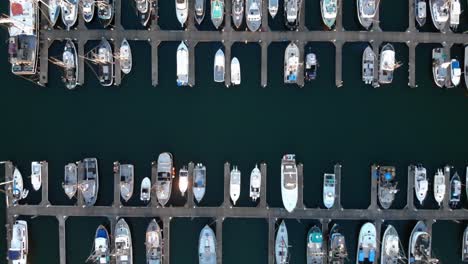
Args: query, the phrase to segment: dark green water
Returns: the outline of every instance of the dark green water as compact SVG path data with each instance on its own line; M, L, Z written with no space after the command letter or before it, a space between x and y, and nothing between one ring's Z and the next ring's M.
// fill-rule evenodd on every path
M178 43L162 43L159 49L160 86L151 88L150 47L145 41L131 41L135 64L132 73L124 78L121 87L102 88L91 71L86 71L86 85L74 91L66 91L61 83L59 70L50 64L49 85L44 89L11 75L7 61L6 42L0 42L1 79L3 124L0 135L4 140L0 148L0 160L12 159L25 175L29 174L30 160L49 160L50 190L49 198L53 204L71 204L61 190L64 164L90 156L99 158L101 184L98 205L111 205L113 185L112 162L118 160L135 164L137 182L150 174L150 163L161 151L173 152L178 167L190 161L203 162L208 168L208 188L203 205L218 205L222 203L223 189L223 162L228 161L239 166L244 178L240 206L252 206L247 198L248 174L257 162L268 163L268 204L280 208L280 160L283 153L293 152L305 166L304 203L309 207L321 206L321 185L323 173L332 171L334 163L339 162L343 165L342 203L345 208L365 208L369 205L370 165L374 163L396 165L400 189L393 207L403 208L406 195L406 166L413 162L423 162L432 177L437 168L450 163L464 175L468 145L466 138L468 109L468 99L464 88L440 90L432 82L430 52L435 45L419 45L417 51L417 89L408 88L407 45L395 43L397 59L405 64L396 71L393 84L376 89L363 85L360 79L360 62L365 43L347 43L343 50L344 87L337 89L334 85L334 47L328 43L307 43L316 52L320 62L319 75L316 81L309 83L302 89L282 84L283 53L287 43L274 43L269 47L268 88L260 88L260 47L256 44L235 43L231 54L238 57L242 65L242 86L228 89L212 82L212 61L221 43L203 43L196 47L196 86L192 88L176 88L176 69L175 54ZM223 263L267 263L267 224L264 220L246 219L228 219L224 222L223 243ZM212 219L176 219L171 224L171 263L196 263L198 234L203 225L213 223ZM30 221L31 263L58 263L58 232L55 218L38 217ZM67 222L67 263L83 263L89 253L96 226L107 223L105 218L69 218ZM434 251L444 264L459 263L463 223L437 222L434 226ZM408 24L406 0L382 1L381 25L384 30L404 31ZM305 263L305 238L307 231L317 220L305 221L287 220L291 243L292 263ZM150 219L127 219L132 229L136 263L144 263L144 232ZM163 29L178 29L172 0L160 1L160 24ZM363 221L342 221L350 252L350 263L354 262L357 233ZM307 0L306 24L311 29L321 29L318 0ZM354 1L344 1L344 24L347 30L359 30ZM125 1L122 21L126 28L141 28L135 23L131 1ZM390 222L396 226L406 248L414 221L406 222ZM273 30L282 30L282 12L270 25ZM55 42L49 52L56 57L60 54L63 43ZM32 192L26 202L31 204L40 202L40 194ZM463 58L462 46L454 46L451 52L459 59ZM207 16L201 30L212 30ZM6 246L1 242L0 259L5 259ZM8 4L2 0L0 10L6 12ZM134 197L128 204L139 205L138 198ZM426 208L432 207L430 192ZM181 198L176 196L174 204L181 204ZM0 236L5 237L5 230L0 227ZM6 41L6 33L3 29L1 39ZM430 25L423 30L433 31ZM97 23L90 28L100 28ZM0 204L4 213L3 199ZM5 224L2 216L0 226Z

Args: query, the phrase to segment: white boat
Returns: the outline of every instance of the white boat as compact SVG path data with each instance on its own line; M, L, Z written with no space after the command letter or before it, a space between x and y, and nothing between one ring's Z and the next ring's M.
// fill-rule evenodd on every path
M49 24L52 28L56 23L60 14L61 4L61 0L48 0L47 2L48 12Z
M12 231L10 245L8 252L8 260L11 261L11 264L27 264L27 258L29 246L28 241L28 227L27 222L22 220L18 220L12 227Z
M386 229L384 233L382 241L381 256L381 264L398 264L401 259L403 254L399 251L403 251L403 249L400 249L400 242L398 234L395 228L390 224Z
M119 164L113 168L118 170L120 175L120 194L122 199L127 202L131 198L133 194L134 184L134 166L131 164Z
M270 16L274 19L278 11L279 4L279 0L268 0L268 8Z
M177 86L186 86L188 85L189 63L189 54L188 49L184 41L182 41L179 45L177 49L176 55L177 67Z
M70 199L72 199L75 195L77 191L78 186L78 182L77 167L75 163L70 163L66 165L65 164L64 173L64 181L62 185L63 188L65 193L68 197Z
M434 48L432 51L432 66L433 78L435 83L438 87L443 88L446 84L448 78L449 72L448 68L449 63L446 62L447 55L444 50L443 48Z
M415 18L419 26L421 27L425 25L427 17L427 7L426 0L414 0L415 6L414 8L415 12Z
M41 188L41 184L42 166L41 162L33 161L31 164L31 183L33 187L34 190L37 191Z
M389 43L387 43L387 44L383 46L380 55L379 79L379 84L388 84L392 82L393 80L394 70L399 66L396 64L395 57L395 51L393 45Z
M168 152L164 152L158 156L157 165L157 169L156 190L156 194L158 202L163 206L167 204L171 196L172 186L172 180L175 173L173 165L173 159L172 154Z
M128 225L122 217L117 223L115 229L114 235L116 264L133 264L133 258L132 239L130 229Z
M422 206L422 204L426 197L428 189L428 182L427 177L426 168L422 167L422 165L417 165L416 167L415 165L414 178L415 190L416 196Z
M68 0L66 1L61 1L61 7L62 19L63 23L67 29L68 30L75 25L78 15L78 1L76 0Z
M250 193L249 195L253 202L260 198L261 177L261 173L257 165L256 165L254 169L252 171L250 177Z
M234 85L240 85L241 81L241 72L239 60L235 57L233 57L231 61L231 84Z
M186 191L187 191L189 182L188 181L188 171L186 167L185 166L179 170L179 183L178 181L179 191L180 191L182 196L184 196Z
M433 23L437 30L442 31L445 27L445 26L449 19L449 0L429 0L429 3L431 15Z
M110 253L111 249L110 244L110 238L107 229L102 225L100 225L97 229L95 233L94 246L93 252L88 259L90 261L101 264L109 264L110 262Z
M361 25L367 30L370 28L373 23L375 15L377 11L378 3L379 0L358 0L356 1L357 5L357 11L358 19Z
M200 203L204 196L206 191L206 168L203 164L199 163L195 166L193 174L193 190L194 196L197 202Z
M63 79L66 88L70 90L75 89L78 84L79 71L78 70L78 57L76 48L74 43L71 39L67 39L62 56L63 70L64 70Z
M450 70L451 82L453 86L458 86L460 82L461 78L461 69L459 61L455 59L452 59L450 63Z
M199 260L199 264L216 264L217 262L216 247L216 238L214 233L212 229L207 225L205 225L205 227L201 230L199 238L198 250Z
M313 227L309 229L307 236L306 249L306 256L307 264L325 264L323 263L324 255L324 246L323 233L321 229L317 226L313 226Z
M328 29L332 29L335 23L337 15L338 10L337 1L339 0L320 0L320 6L322 18L323 23L327 26Z
M439 206L440 208L440 206L443 201L445 197L446 188L445 181L445 177L441 169L438 169L437 172L434 177L434 197Z
M20 172L16 166L13 173L12 189L13 203L14 204L15 204L20 200L24 199L28 196L29 192L28 190L24 188L24 184L22 176Z
M329 209L333 207L335 199L336 187L336 183L335 174L329 174L325 173L324 175L323 190L323 202L325 206L325 207Z
M257 31L260 27L261 26L262 10L262 0L247 0L246 3L245 14L246 12L246 21L248 29L253 32Z
M224 52L220 49L216 52L214 62L214 81L217 82L224 82L225 74L225 57Z
M114 15L114 0L100 0L96 2L98 8L97 9L97 14L100 21L104 28L108 27L111 23L113 19Z
M233 22L236 28L240 28L241 24L242 25L244 14L244 0L232 0L231 14ZM231 0L227 0L229 1Z
M119 55L121 71L125 74L129 74L131 72L132 66L132 55L131 48L127 40L124 38L121 44L120 49L120 57Z
M210 0L211 4L211 19L214 26L217 30L220 27L224 19L224 0Z
M462 190L461 184L461 180L457 172L453 175L453 176L450 181L450 193L449 198L450 196L449 203L451 208L453 209L457 209L459 204L461 200L461 194Z
M296 30L298 26L299 22L299 14L300 2L304 0L285 0L284 3L284 8L285 26L290 30Z
M371 46L367 46L363 53L362 62L362 79L365 84L372 84L374 80L374 76L375 64L376 56Z
M234 166L234 167L230 174L230 197L234 205L236 205L237 200L239 199L241 188L241 173L238 169L237 166Z
M280 225L277 231L275 242L275 259L277 264L285 264L289 263L289 255L288 250L289 246L288 241L288 234L285 222L283 220Z
M377 245L376 234L376 228L374 224L367 222L361 228L359 234L357 251L357 255L356 264L367 263L375 263L375 258Z
M81 0L82 11L82 15L85 22L90 23L94 17L95 9L95 4L96 4L94 0Z
M148 226L146 232L145 244L146 250L146 264L161 264L163 259L162 248L162 240L163 242L161 230L158 224L154 218Z
M317 70L319 65L317 59L316 54L310 51L309 51L306 56L305 63L304 77L306 81L308 81L315 80L317 76Z
M283 156L281 164L281 192L283 204L285 208L288 212L292 212L295 208L298 200L298 172L296 164L295 155L293 154L287 154Z
M411 233L410 238L408 245L408 264L416 263L414 264L432 263L436 263L440 262L436 259L431 257L431 251L432 241L431 234L429 234L427 227L423 221L418 221L416 225L413 229Z
M98 194L99 188L99 178L98 163L96 158L84 158L83 163L84 171L79 171L82 175L78 175L79 183L79 188L82 194L82 197L86 206L93 206L96 202Z
M186 23L188 15L188 0L175 0L176 12L177 18L182 27L184 27L185 22Z
M284 83L296 83L299 70L299 49L295 43L291 42L287 47L285 51L284 58Z
M140 200L144 202L149 202L151 198L151 182L150 178L146 177L142 180L140 190Z
M103 37L98 47L97 57L98 67L98 78L101 85L107 87L112 85L114 78L114 59L111 44Z
M458 0L450 0L450 27L454 30L456 30L460 22L461 8L460 1Z

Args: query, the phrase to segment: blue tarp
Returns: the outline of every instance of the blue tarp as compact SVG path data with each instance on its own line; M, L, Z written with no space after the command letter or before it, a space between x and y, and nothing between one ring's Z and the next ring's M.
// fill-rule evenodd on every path
M372 249L369 254L369 260L370 262L374 262L375 258L375 251L376 250Z
M362 250L359 250L358 257L359 262L363 262L364 260L364 254Z
M20 259L21 254L19 250L9 250L8 253L8 259L11 260L16 260Z
M105 230L103 229L99 229L97 233L97 237L100 238L107 238L107 234Z
M392 177L390 172L386 172L385 175L385 179L387 180L391 180Z

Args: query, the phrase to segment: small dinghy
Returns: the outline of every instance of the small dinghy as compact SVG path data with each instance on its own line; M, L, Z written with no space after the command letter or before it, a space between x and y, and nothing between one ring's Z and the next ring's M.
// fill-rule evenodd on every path
M324 174L323 191L323 202L325 207L329 209L333 207L336 195L336 181L335 174Z
M234 167L230 174L230 197L233 203L233 205L236 205L237 200L239 199L241 188L241 173L238 169L237 166L234 166Z
M231 61L231 84L234 85L240 85L241 83L241 72L239 60L235 57L233 57Z
M28 196L29 192L28 190L24 188L24 184L22 176L20 172L16 166L13 173L12 189L13 203L13 204L17 204L18 201L24 199Z
M440 207L445 197L446 187L445 181L445 177L441 169L438 169L438 170L434 177L434 197L439 206Z
M121 71L125 74L129 74L131 72L132 66L132 54L130 46L127 40L125 39L123 39L123 40L120 47L120 57L119 55Z
M199 163L198 163L194 169L193 175L194 173L193 186L193 190L194 196L197 202L200 203L204 196L206 191L206 168L203 164Z
M261 177L261 173L257 165L256 165L254 169L252 171L250 177L250 195L249 195L253 202L256 202L260 197Z
M32 185L34 190L37 191L41 188L41 185L42 165L40 162L34 161L31 164L31 183Z
M64 179L62 186L66 195L67 195L69 199L72 199L75 195L77 191L77 185L78 181L77 176L77 167L75 163L70 163L65 166Z
M178 181L179 191L180 191L182 196L184 196L186 191L187 191L188 187L188 171L186 167L185 166L179 170L179 183Z
M114 170L118 170L118 172L120 175L120 194L122 199L127 202L131 197L133 193L134 183L134 166L131 164L118 164L118 162L116 166L114 166Z
M150 201L151 195L151 180L147 177L146 177L142 180L141 184L140 193L140 200L147 203L148 202Z
M154 218L148 226L146 232L145 246L146 248L146 259L148 264L158 264L162 263L163 254L162 253L162 233L160 228L158 224Z
M422 165L418 165L415 167L414 178L415 176L414 182L415 180L415 188L416 196L422 206L422 204L426 197L428 189L428 183L426 169Z

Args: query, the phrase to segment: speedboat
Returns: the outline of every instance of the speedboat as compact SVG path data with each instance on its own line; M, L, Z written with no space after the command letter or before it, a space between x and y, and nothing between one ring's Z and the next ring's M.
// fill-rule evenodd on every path
M114 237L115 247L116 264L133 264L132 238L129 226L123 218L120 218L115 227Z
M374 70L376 58L376 56L371 46L367 46L363 53L362 62L362 79L365 84L372 84L374 80Z
M377 12L378 0L358 0L356 1L357 5L357 11L358 19L361 25L367 30L369 30L369 29L373 23L376 12Z
M60 14L61 6L61 0L48 0L47 4L48 12L49 24L52 28L56 23Z
M140 200L146 203L150 201L151 197L151 182L150 178L146 177L142 180L140 190Z
M285 23L286 27L290 30L296 30L298 26L299 22L299 1L301 0L285 0L284 5Z
M284 58L284 83L296 83L299 70L299 49L295 43L291 42L287 47L285 51Z
M31 183L33 187L34 190L37 191L41 188L42 181L41 180L42 170L42 166L41 162L40 162L35 161L31 162Z
M205 16L205 0L195 0L195 20L200 26Z
M176 55L177 67L177 86L186 86L188 85L189 63L189 52L187 47L184 41L182 41L179 45L177 49Z
M179 188L180 191L182 196L184 196L186 191L187 191L188 187L188 171L186 167L185 166L179 170L179 180L178 184Z
M458 206L461 200L461 181L459 176L458 173L455 173L453 177L451 178L450 183L450 198L449 203L450 201L450 206L452 209L456 209Z
M112 0L101 0L97 2L97 11L98 17L100 20L104 28L108 27L112 21L114 14L114 1Z
M234 85L240 85L241 81L241 72L239 60L235 57L233 57L231 61L231 84Z
M317 63L316 54L314 53L310 52L306 55L305 74L305 80L308 81L315 80L317 75L318 61Z
M348 255L345 239L344 235L340 232L338 224L334 224L331 230L330 229L328 248L328 257L329 263L334 264L344 264L345 259L347 259Z
M18 220L12 227L12 234L10 244L8 251L8 260L13 264L27 264L27 258L29 246L28 239L28 227L27 222L22 220Z
M445 181L445 177L441 169L438 169L437 172L434 177L434 197L439 206L440 208L440 206L443 201L445 197L446 187Z
M279 264L285 264L289 263L289 254L288 250L289 246L288 241L288 234L285 222L283 220L280 225L277 231L275 242L275 255L276 263Z
M78 187L78 182L77 167L75 163L70 163L64 166L64 181L62 185L63 188L65 193L68 197L70 199L72 199L75 195L77 191Z
M248 29L253 32L257 31L260 27L261 26L262 10L262 0L247 0L246 5L245 14L246 12L246 21Z
M148 226L146 232L145 244L146 250L146 264L161 264L163 256L162 251L162 235L161 230L158 224L154 218Z
M431 236L428 232L428 228L423 221L418 221L411 233L409 242L408 257L409 263L419 264L428 263L436 263L439 261L436 259L431 257L431 244L432 240Z
M224 82L225 68L225 56L223 51L221 50L223 49L219 49L216 53L215 55L214 66L214 81L217 82Z
M24 188L24 184L22 176L20 172L16 166L13 173L12 190L13 204L17 204L18 201L24 199L28 196L29 192L28 190Z
M235 27L238 28L242 25L244 14L244 0L232 0L232 14L231 14Z
M281 192L283 204L285 208L288 212L292 212L295 208L298 200L298 172L296 164L295 155L293 154L287 154L283 156L281 164Z
M175 0L176 12L177 18L182 27L184 27L185 22L186 23L188 15L188 0Z
M268 9L271 17L274 19L278 11L279 4L279 0L268 0Z
M79 172L83 174L79 176L79 188L82 194L83 199L86 206L92 206L96 203L99 187L99 175L97 159L95 158L87 158L83 160L84 171Z
M151 13L150 0L135 0L136 4L137 14L138 14L139 20L142 26L146 27L151 17Z
M76 0L68 0L66 1L61 1L60 5L61 5L62 20L67 30L71 30L69 29L74 26L77 20L78 14L78 1Z
M395 195L398 191L397 187L397 183L395 179L396 176L395 167L391 166L378 166L378 199L380 204L383 209L389 209L391 206L395 198Z
M241 188L241 173L237 168L237 166L234 166L234 167L230 174L230 197L234 205L235 205L238 199L239 199Z
M449 19L449 0L429 0L429 3L431 15L433 23L437 30L442 31L445 27L445 26Z
M111 249L110 244L110 238L107 229L102 225L100 225L97 229L95 233L94 246L93 253L88 259L95 262L96 263L105 264L109 264L110 262L110 253Z
M384 264L398 264L401 258L400 245L400 242L398 234L395 228L391 225L389 225L386 229L383 236L382 240L381 255L381 263Z
M125 74L129 74L132 68L132 54L130 46L127 40L124 38L122 41L120 48L120 57L119 55L121 71Z
M323 22L328 29L332 29L335 23L337 15L338 8L337 5L337 1L339 0L320 0L321 13Z
M324 174L323 191L323 202L325 206L325 207L329 209L333 207L335 200L336 187L336 183L335 174L330 174L326 173Z
M78 67L78 58L76 48L74 43L71 39L67 39L62 56L62 60L64 68L64 72L63 79L66 88L70 90L75 89L78 84L78 73L79 75Z
M387 44L383 46L380 55L379 79L379 84L387 84L392 82L393 80L394 71L398 66L395 61L395 51L393 45L389 43L387 43Z
M453 86L458 86L460 82L461 78L461 70L459 61L455 59L452 59L450 63L450 70L451 82Z
M217 262L216 247L216 238L214 233L212 229L207 225L205 225L205 227L201 230L199 238L198 252L199 258L199 264L216 264Z
M206 168L203 164L199 163L195 166L193 173L194 180L193 181L193 190L194 196L197 202L200 203L204 196L206 191Z
M323 238L322 231L319 227L315 226L314 226L308 231L307 238L307 245L306 254L307 264L323 264L324 249L323 246Z
M422 206L422 204L426 197L428 189L428 183L426 169L421 165L417 165L416 167L415 165L414 178L415 190L416 196Z
M448 64L446 61L447 56L443 48L434 48L432 51L432 69L434 81L437 86L441 88L443 88L448 78Z
M114 170L118 170L118 171L120 175L120 194L122 199L127 202L131 197L133 193L134 185L134 166L131 164L119 164L117 163L115 167L114 165Z
M172 180L175 173L174 171L172 154L168 152L164 152L159 155L157 162L157 169L156 190L156 194L158 202L163 206L167 204L169 200L171 195L172 185Z
M211 19L213 24L216 29L218 29L222 23L224 18L224 0L210 0L211 2Z
M424 26L426 22L427 14L427 5L426 1L428 0L414 0L415 6L414 8L415 12L415 17L416 21L420 27Z
M114 76L114 61L111 44L103 37L98 47L97 59L98 67L98 78L102 86L110 86L113 84Z
M466 227L463 234L462 249L462 260L463 262L467 262L468 260L468 227Z
M250 177L250 193L249 195L253 202L260 198L261 177L261 173L257 165L256 165L254 169L252 171Z
M81 0L82 8L82 15L85 22L90 23L94 17L95 9L95 4L96 4L94 0Z
M449 10L450 16L450 27L453 29L451 30L456 30L460 22L461 8L460 1L458 0L451 0L450 3L450 12Z
M357 255L356 264L365 263L375 263L375 257L377 245L376 234L376 229L374 224L367 222L361 228L359 234L357 251Z

